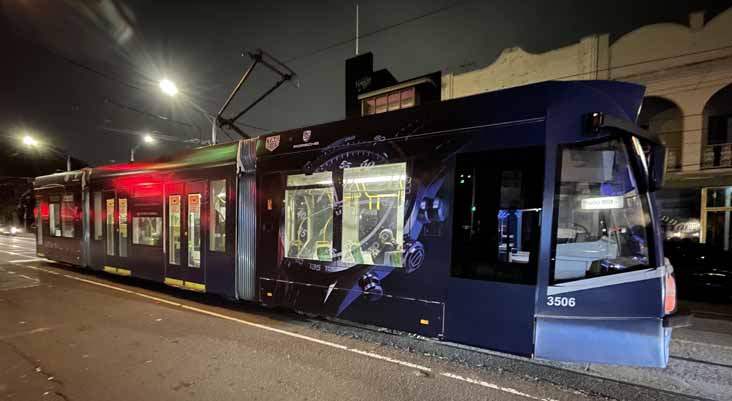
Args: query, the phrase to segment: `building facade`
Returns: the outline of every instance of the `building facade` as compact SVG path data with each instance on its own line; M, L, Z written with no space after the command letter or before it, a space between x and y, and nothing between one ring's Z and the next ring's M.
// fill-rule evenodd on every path
M479 69L443 71L441 93L442 100L548 80L609 79L638 83L647 87L646 96L638 118L639 124L658 134L667 147L665 188L658 196L667 238L688 238L712 244L726 250L732 248L732 7L712 18L705 18L704 12L691 13L688 24L664 23L645 26L612 40L608 34L599 34L582 38L578 43L539 54L531 54L519 48L505 49L492 64Z

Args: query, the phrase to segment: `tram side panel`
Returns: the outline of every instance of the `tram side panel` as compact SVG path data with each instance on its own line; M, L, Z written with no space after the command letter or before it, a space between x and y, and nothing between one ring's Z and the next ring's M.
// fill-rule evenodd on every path
M80 182L71 182L69 185L57 184L35 189L37 213L36 252L38 256L74 265L82 265L82 245L83 233Z

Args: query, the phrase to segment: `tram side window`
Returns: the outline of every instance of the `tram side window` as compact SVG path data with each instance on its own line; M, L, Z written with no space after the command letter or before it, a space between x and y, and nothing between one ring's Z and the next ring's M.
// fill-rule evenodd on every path
M73 199L73 195L64 195L63 200L61 206L61 224L62 236L68 238L73 238L75 234L75 222L76 208Z
M648 267L647 228L650 221L647 208L635 185L635 178L629 162L629 150L619 139L604 143L589 146L565 148L561 155L561 179L555 201L557 205L556 229L554 233L555 253L552 283L563 282L617 273Z
M479 280L527 284L532 284L536 282L543 185L543 171L544 147L533 147L459 155L456 162L453 226L453 242L451 276Z
M135 216L132 220L132 229L133 235L132 240L133 244L138 245L159 246L162 240L162 217L143 217Z
M389 164L343 169L343 196L342 239L343 261L352 263L398 267L402 267L404 210L406 174L406 163Z
M94 192L94 204L93 208L94 212L93 218L94 224L94 239L99 240L103 239L103 211L102 192Z
M210 186L210 247L210 251L226 252L226 242L226 179L211 181Z
M320 173L292 175L287 177L287 188L285 194L285 243L286 257L311 260L331 261L333 256L333 212L334 188L331 172L320 172Z
M61 203L49 203L49 218L50 236L55 237L62 237L61 220Z

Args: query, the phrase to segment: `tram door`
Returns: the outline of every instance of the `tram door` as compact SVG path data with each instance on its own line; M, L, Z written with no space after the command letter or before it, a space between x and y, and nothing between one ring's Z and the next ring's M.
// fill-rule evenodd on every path
M482 347L530 356L533 350L533 319L537 273L541 210L543 194L543 171L544 147L535 147L461 154L457 156L454 181L453 232L451 269L448 284L445 324L446 338Z
M104 251L104 270L113 273L123 275L131 275L131 271L127 261L129 248L128 197L126 191L113 191L103 191L101 204L96 204L95 207L101 207L100 211L95 213L96 218L101 217L101 224L102 230L98 230L102 235Z
M165 284L186 288L191 290L205 292L205 260L206 234L204 230L204 213L206 209L203 205L207 203L207 185L205 180L166 184L166 259Z

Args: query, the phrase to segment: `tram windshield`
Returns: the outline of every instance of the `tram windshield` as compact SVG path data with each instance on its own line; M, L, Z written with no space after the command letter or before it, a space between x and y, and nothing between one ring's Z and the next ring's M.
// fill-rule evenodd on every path
M557 227L555 233L555 261L553 281L559 282L618 273L648 266L648 225L650 221L646 202L639 192L637 183L629 158L629 149L618 139L595 145L565 148L562 152L561 179L557 197Z

